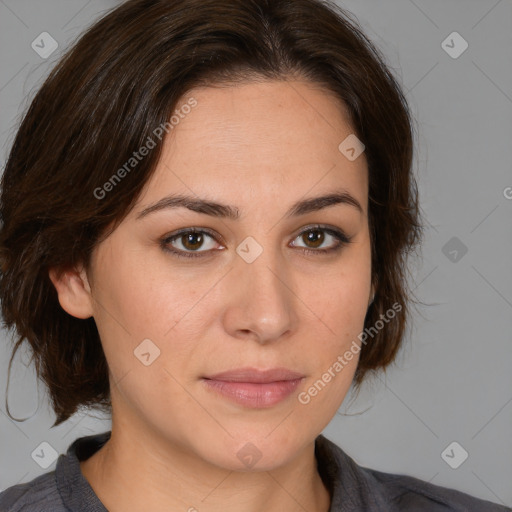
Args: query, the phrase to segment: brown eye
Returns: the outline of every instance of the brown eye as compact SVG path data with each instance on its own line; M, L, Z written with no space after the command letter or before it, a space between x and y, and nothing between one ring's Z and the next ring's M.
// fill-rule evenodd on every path
M214 236L204 229L187 229L166 237L161 240L161 245L164 250L173 254L179 257L198 257L207 256L214 249L217 242Z
M203 245L204 238L200 232L189 232L191 233L181 235L181 243L185 248L193 251L198 249Z
M306 254L319 253L323 254L340 250L344 246L350 243L351 239L342 232L335 229L319 226L313 226L304 230L298 235L297 239L300 239L305 245L295 246L301 248ZM325 243L331 241L330 247L320 247ZM332 243L333 239L335 243Z
M214 235L205 229L189 228L180 231L172 235L164 237L160 241L161 246L164 251L178 257L194 258L212 256L216 243L223 248ZM333 253L340 250L344 246L350 243L351 239L342 232L336 229L319 226L312 226L302 231L296 238L306 245L299 245L295 246L307 254L320 254ZM327 242L331 242L330 247L321 247Z
M302 234L302 238L305 242L311 244L310 247L318 248L324 242L325 236L321 230L315 229L314 230L310 230Z

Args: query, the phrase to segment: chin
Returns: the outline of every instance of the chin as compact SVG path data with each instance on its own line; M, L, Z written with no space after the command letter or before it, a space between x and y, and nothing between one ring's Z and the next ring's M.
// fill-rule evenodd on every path
M230 471L245 472L257 472L274 470L287 464L294 460L307 445L314 441L314 435L310 436L305 432L294 431L293 436L285 429L279 433L275 431L269 435L261 433L261 428L252 432L246 430L244 434L238 434L231 437L227 434L217 438L214 443L208 442L201 442L197 447L198 452L202 458L214 465Z

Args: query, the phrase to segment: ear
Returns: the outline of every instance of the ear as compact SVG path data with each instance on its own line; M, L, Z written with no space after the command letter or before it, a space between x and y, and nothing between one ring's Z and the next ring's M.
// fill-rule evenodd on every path
M372 283L369 300L368 305L368 307L373 303L376 291L376 284L374 283Z
M93 314L93 299L91 294L91 290L85 269L81 266L79 269L61 270L54 268L49 269L49 276L56 289L61 307L68 313L73 316L82 319L90 318Z

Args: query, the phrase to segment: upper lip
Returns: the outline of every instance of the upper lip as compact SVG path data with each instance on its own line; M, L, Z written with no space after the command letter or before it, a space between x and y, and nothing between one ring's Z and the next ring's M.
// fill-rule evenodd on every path
M230 382L240 382L263 383L294 380L305 377L300 373L292 371L286 368L276 368L264 370L246 367L226 371L205 377L206 379Z

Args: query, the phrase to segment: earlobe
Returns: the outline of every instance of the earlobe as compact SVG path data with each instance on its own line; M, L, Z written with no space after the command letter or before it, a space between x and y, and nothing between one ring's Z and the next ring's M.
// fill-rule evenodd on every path
M368 304L368 308L374 301L376 290L376 286L373 284L372 283L371 289L370 296Z
M49 269L49 276L57 292L60 305L66 312L75 317L82 319L90 318L93 314L91 288L85 270L83 268L77 269L62 270L59 272L54 268Z

